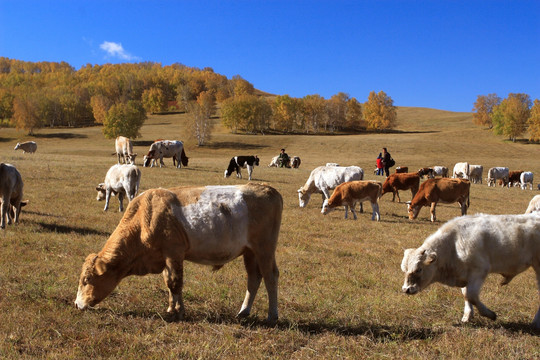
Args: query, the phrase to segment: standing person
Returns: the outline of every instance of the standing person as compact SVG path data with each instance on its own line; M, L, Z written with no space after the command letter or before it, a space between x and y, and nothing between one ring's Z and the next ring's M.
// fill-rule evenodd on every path
M279 167L290 167L289 163L290 161L289 155L285 153L285 149L283 147L278 157L278 161Z
M382 176L384 172L383 166L383 162L382 153L379 153L379 154L376 160L376 164L377 170L376 175L380 175Z
M385 171L386 177L390 176L389 175L389 168L393 166L395 164L393 158L392 160L391 154L386 150L388 149L384 147L383 150L383 160L382 160Z

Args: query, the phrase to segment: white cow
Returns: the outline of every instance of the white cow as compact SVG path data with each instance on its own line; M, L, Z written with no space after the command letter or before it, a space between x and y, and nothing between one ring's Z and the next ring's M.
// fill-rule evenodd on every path
M529 203L528 207L525 213L526 214L528 214L537 211L535 212L540 212L540 195L537 195L533 197Z
M493 167L488 170L487 184L491 187L491 186L495 187L496 186L496 182L499 178L503 180L503 184L509 184L509 169L506 167Z
M468 162L461 162L455 164L452 177L455 178L461 178L468 179L469 173L469 166Z
M0 163L0 191L1 211L0 228L4 229L6 224L6 216L8 225L9 224L18 222L19 217L22 205L23 206L27 204L22 202L23 192L23 183L21 175L13 165L5 163Z
M160 140L156 141L150 146L148 154L144 156L144 160L143 165L145 167L152 166L156 163L153 160L159 159L160 163L160 167L164 166L163 158L173 158L173 166L176 166L177 168L181 168L181 165L187 166L189 158L185 154L183 143L182 141L174 140Z
M419 292L435 282L462 288L465 304L462 321L467 322L473 317L473 304L482 316L495 320L497 315L485 306L479 299L480 289L489 273L497 273L503 276L502 285L506 285L517 275L532 266L536 274L537 283L540 290L540 213L522 215L486 215L482 214L457 218L448 222L427 238L419 248L405 250L401 268L405 275L402 291L411 295ZM531 324L536 328L540 328L540 308Z
M523 172L522 174L521 172L520 179L521 187L522 189L526 189L527 188L527 184L530 184L530 188L532 191L533 187L533 181L534 177L532 172Z
M444 166L433 166L433 170L434 176L448 177L448 168Z
M135 165L127 164L120 165L118 164L111 167L107 172L104 183L100 183L96 188L98 192L97 197L98 202L105 199L105 204L104 211L108 210L111 193L114 195L118 194L119 204L119 211L123 212L123 200L125 195L127 195L129 203L135 197L138 191L141 177L141 172Z
M348 181L359 180L363 180L364 174L363 169L357 166L342 167L338 166L321 166L314 169L303 187L298 190L300 207L306 207L313 193L322 193L323 201L330 198L329 190L333 189L340 184ZM360 210L362 213L363 208L361 203L360 206Z
M273 157L269 165L267 166L270 167L279 167L279 163L278 161L279 155L277 155Z
M115 141L115 147L118 160L118 165L123 163L128 164L135 164L135 159L137 155L136 153L133 153L133 145L130 139L126 137L122 136L118 136Z
M481 165L469 165L469 174L468 172L469 180L473 183L478 183L482 184L483 166Z
M13 150L23 149L23 153L34 153L37 149L37 144L33 141L27 141L29 142L17 143Z

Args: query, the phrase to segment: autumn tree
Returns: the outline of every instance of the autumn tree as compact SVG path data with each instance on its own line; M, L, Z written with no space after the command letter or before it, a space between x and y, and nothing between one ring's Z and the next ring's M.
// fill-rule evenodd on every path
M167 109L167 100L166 96L164 92L161 88L157 87L153 87L143 91L142 96L142 103L144 108L147 112L152 114L162 112Z
M202 146L210 140L214 126L214 122L211 118L215 110L216 105L214 96L209 92L201 92L197 98L197 102L190 102L187 108L189 126L191 130L190 137L196 139L198 146Z
M0 89L0 120L7 119L11 119L13 115L13 104L14 96L9 90L5 89Z
M540 141L540 99L535 99L532 107L530 111L530 116L528 120L528 124L529 140L532 141Z
M146 113L140 101L131 100L126 103L118 103L113 105L109 110L105 118L103 130L105 137L111 139L121 135L131 138L135 138L140 136L139 131L147 117L146 118Z
M303 105L302 110L304 118L304 126L306 134L310 131L318 133L320 129L323 124L327 123L326 119L328 115L326 111L326 100L319 95L315 94L305 96L302 100Z
M510 93L506 99L502 100L500 104L496 106L493 112L493 129L495 134L506 136L515 143L516 138L525 132L530 113L532 102L529 95L521 93Z
M262 133L268 129L270 120L272 116L272 107L265 99L252 95L243 95L234 98L230 98L223 102L221 109L222 121L223 125L235 133L239 130L251 133L261 132Z
M103 124L105 120L107 113L112 105L111 101L106 97L102 95L96 95L92 97L90 101L93 115L96 123Z
M272 104L273 118L273 125L272 127L276 130L283 131L287 132L293 130L294 126L295 128L296 119L299 114L299 102L295 99L286 94L282 96L277 96L274 100Z
M393 104L393 100L388 95L382 91L378 93L371 91L368 97L368 101L364 105L364 116L367 124L367 128L371 130L379 130L392 129L395 127L397 120L397 112L396 108Z
M347 105L345 122L345 126L352 129L356 128L357 129L363 126L363 120L362 105L354 98L352 98L347 101Z
M473 122L478 125L483 126L487 126L490 130L493 126L492 117L494 108L500 104L501 100L495 93L487 95L478 95L477 99L472 110L473 112Z
M13 99L13 116L17 129L23 129L28 132L29 135L33 135L35 130L41 128L43 123L42 123L40 115L40 103L41 97L38 91L33 92L29 91L22 91Z

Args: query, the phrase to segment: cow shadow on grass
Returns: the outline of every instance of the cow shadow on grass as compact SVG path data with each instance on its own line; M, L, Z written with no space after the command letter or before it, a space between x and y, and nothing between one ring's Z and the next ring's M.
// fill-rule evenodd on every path
M42 222L35 222L36 225L40 226L43 231L46 232L65 234L69 234L74 233L81 235L96 235L109 237L110 233L111 232L107 232L85 227L80 227L69 225L69 226L57 224L50 224Z
M536 336L540 336L540 329L536 329L532 327L530 322L524 322L520 323L516 322L493 322L489 320L485 319L475 319L470 324L456 323L455 322L454 327L470 327L476 329L484 329L499 330L502 328L513 333L520 334L526 334Z

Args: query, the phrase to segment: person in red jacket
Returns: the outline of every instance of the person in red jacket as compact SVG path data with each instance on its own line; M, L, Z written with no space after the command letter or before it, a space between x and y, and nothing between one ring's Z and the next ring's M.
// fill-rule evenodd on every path
M379 153L379 154L376 160L376 164L377 170L376 175L381 175L381 177L384 173L384 170L382 160L382 153Z

